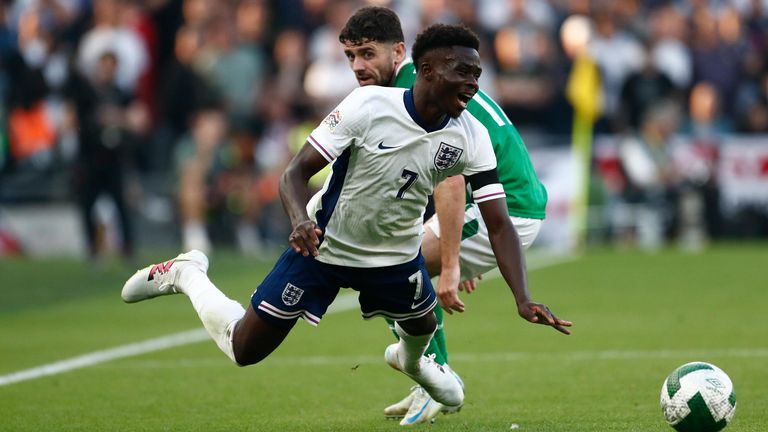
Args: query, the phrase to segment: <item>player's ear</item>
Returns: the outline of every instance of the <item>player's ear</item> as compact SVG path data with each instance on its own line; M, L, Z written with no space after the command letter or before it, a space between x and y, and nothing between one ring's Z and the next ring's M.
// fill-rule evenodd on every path
M396 66L402 63L405 58L406 50L405 43L401 41L402 42L397 42L393 44L393 59Z
M430 82L433 78L434 70L432 64L427 61L422 61L418 67L418 74L426 80Z

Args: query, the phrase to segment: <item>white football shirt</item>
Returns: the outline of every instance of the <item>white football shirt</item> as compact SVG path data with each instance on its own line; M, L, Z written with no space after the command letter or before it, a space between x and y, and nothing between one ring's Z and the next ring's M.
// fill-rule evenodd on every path
M469 175L495 170L496 162L488 132L479 122L466 112L455 118L446 117L445 122L435 130L424 130L423 123L415 109L411 90L373 86L365 86L355 90L341 102L309 136L308 142L329 161L333 162L332 171L321 190L310 200L307 209L310 216L324 232L317 259L324 263L354 267L383 267L409 262L417 256L423 235L422 219L429 196L436 185L447 177L460 174ZM477 201L506 197L500 184L490 184L473 192Z

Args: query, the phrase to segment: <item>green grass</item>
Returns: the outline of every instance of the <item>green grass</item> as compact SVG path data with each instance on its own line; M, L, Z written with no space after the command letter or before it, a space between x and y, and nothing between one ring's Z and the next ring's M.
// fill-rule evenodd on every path
M452 366L463 376L467 386L466 404L460 415L440 416L435 424L421 428L436 431L508 431L514 422L521 431L671 431L662 418L658 402L662 381L675 367L693 360L710 361L728 372L735 385L739 406L728 432L768 431L768 323L768 244L717 245L705 253L689 255L672 250L652 255L629 251L593 251L573 261L532 271L529 276L534 299L547 303L559 315L574 322L573 335L566 337L546 327L529 324L517 317L512 296L500 279L484 280L474 295L463 295L468 312L446 318ZM237 369L208 341L118 360L0 387L0 431L72 430L169 431L400 431L398 423L382 419L381 408L403 397L412 383L385 365L382 354L391 337L382 320L363 321L355 310L327 315L317 329L300 322L284 344L263 364ZM0 260L0 376L92 352L201 327L188 301L180 295L128 306L119 300L119 288L133 270L114 263L95 268L74 261ZM244 303L271 265L226 254L212 256L211 278L230 296Z

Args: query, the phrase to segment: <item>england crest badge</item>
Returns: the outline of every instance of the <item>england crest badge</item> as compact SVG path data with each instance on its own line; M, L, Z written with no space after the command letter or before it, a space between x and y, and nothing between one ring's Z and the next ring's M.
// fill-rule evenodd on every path
M441 142L434 159L434 164L438 170L446 170L454 167L458 162L463 152L463 149Z
M302 296L304 292L304 290L293 285L288 283L284 289L282 293L282 300L286 306L292 306L298 303Z

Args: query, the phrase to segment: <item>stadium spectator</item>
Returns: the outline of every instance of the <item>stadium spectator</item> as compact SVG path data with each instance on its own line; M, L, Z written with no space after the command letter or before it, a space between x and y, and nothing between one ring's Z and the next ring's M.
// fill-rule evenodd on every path
M637 132L624 138L619 147L620 164L627 180L622 196L626 205L616 212L614 224L619 231L617 239L636 241L643 249L654 250L660 248L672 231L674 221L677 216L677 188L682 180L675 166L670 144L673 136L679 128L680 118L679 106L670 100L652 106L646 111L641 126Z
M146 66L139 75L136 85L136 100L141 102L145 107L153 123L155 122L157 106L156 107L157 82L159 70L158 47L158 32L155 22L150 17L144 2L139 0L121 0L119 6L120 26L133 32L138 38L142 44L147 57Z
M35 9L28 9L20 17L16 46L10 49L3 61L3 69L10 84L4 101L6 106L8 135L12 160L26 167L47 168L50 164L51 154L56 138L56 131L47 111L46 99L49 95L49 87L45 79L45 69L48 61L52 43L50 34L46 33L41 21L41 13Z
M755 91L749 103L745 105L744 113L740 118L739 126L741 131L749 133L760 133L764 134L768 133L768 73L761 77L758 83L752 87Z
M119 218L123 256L130 258L134 252L134 241L133 224L126 198L125 164L130 160L132 137L143 126L134 120L136 115L131 113L132 96L124 91L118 83L119 60L117 54L107 51L102 53L90 74L86 78L77 72L73 74L65 92L75 116L79 145L79 153L75 173L75 188L88 242L89 252L92 259L99 258L104 249L103 238L99 238L100 228L94 212L94 207L100 195L105 192L113 201Z
M254 109L256 105L257 96L265 81L268 68L267 59L262 40L267 16L264 6L259 2L249 0L241 2L237 10L222 14L207 25L204 40L204 45L198 58L198 66L210 85L221 97L225 111L231 122L249 127L258 124L258 116ZM231 21L235 13L237 17L235 22Z
M743 75L742 53L745 47L741 44L738 35L739 20L728 13L724 13L719 19L710 9L702 8L696 11L692 18L692 45L694 82L706 81L715 86L722 99L722 106L723 112L730 116L735 114L735 98L737 87Z
M213 0L183 0L182 9L181 11L183 19L185 25L197 30L201 30L209 23L212 18L216 17L216 8Z
M642 54L643 65L641 69L630 74L622 85L620 96L621 115L617 121L618 129L625 130L625 125L636 131L640 126L642 116L655 104L660 100L669 100L678 97L674 84L667 75L656 67L652 54L652 48L647 44Z
M594 17L595 27L595 32L590 43L590 54L600 68L604 108L605 126L600 130L611 131L616 131L616 116L620 111L620 96L621 88L627 77L641 69L643 64L643 48L637 36L626 30L622 26L609 10L598 10Z
M210 201L215 180L213 176L218 151L226 138L227 123L224 114L220 111L213 108L196 112L190 133L182 137L176 146L175 157L178 176L178 198L181 226L182 246L186 249L196 249L206 252L211 252L212 246L207 225L208 212L211 206Z
M491 0L480 0L477 4L479 23L484 28L490 31L495 32L499 31L502 27L510 24L519 23L531 25L544 30L551 34L555 29L556 15L555 8L548 2L531 2L523 0L515 0L502 2Z
M208 107L218 105L218 99L206 81L197 71L194 66L202 44L200 31L185 25L177 31L173 60L167 64L166 70L162 73L162 81L164 85L159 88L159 103L162 129L159 130L162 138L157 140L158 144L153 150L152 154L171 156L173 144L189 129L195 115L201 110Z
M277 193L262 185L271 185L276 189L277 181L270 182L268 178L261 173L256 156L258 138L255 131L243 125L233 124L219 154L212 194L209 198L209 206L221 213L220 222L226 227L234 227L235 242L242 254L256 256L263 252L262 236L257 226L263 209L269 202L277 197Z
M681 131L691 140L690 154L684 157L680 169L681 173L684 177L687 194L682 198L680 237L683 242L688 242L690 246L695 247L706 238L720 238L723 234L723 222L720 206L719 180L717 173L720 150L727 136L732 131L732 126L721 110L719 96L715 87L704 81L695 85L689 97L688 117Z
M554 46L545 33L531 26L503 27L498 31L493 44L497 70L496 87L499 102L507 115L520 122L545 128L549 123L549 117L553 106L557 101L558 94L562 89L555 85L558 66L554 57Z
M666 75L680 91L686 90L690 86L693 73L690 47L686 43L688 35L688 30L684 16L671 4L666 4L651 11L648 18L648 40L652 45L651 55L654 67L660 72Z
M337 36L344 24L346 19L353 11L348 2L341 2L330 8L327 13L329 20L327 25L320 26L313 32L308 42L309 55L310 63L307 70L304 83L305 92L320 106L322 111L327 111L336 105L338 101L356 87L354 77L347 73L346 58L337 50L338 43ZM335 85L327 85L331 81Z
M78 47L77 62L80 72L91 80L97 72L103 54L108 52L114 54L117 58L116 84L124 93L135 94L140 78L150 67L151 60L147 47L137 32L132 28L125 26L121 19L120 0L93 0L93 26L82 38Z
M687 111L688 115L682 131L696 140L704 140L719 145L725 135L732 131L732 126L728 118L722 115L721 98L716 87L710 83L706 82L699 82L693 86L690 93L688 107Z
M308 61L305 57L306 45L306 37L301 33L295 30L285 30L277 35L274 46L272 79L268 87L277 89L279 96L293 105L305 105L309 103L308 98L303 88L304 76Z

